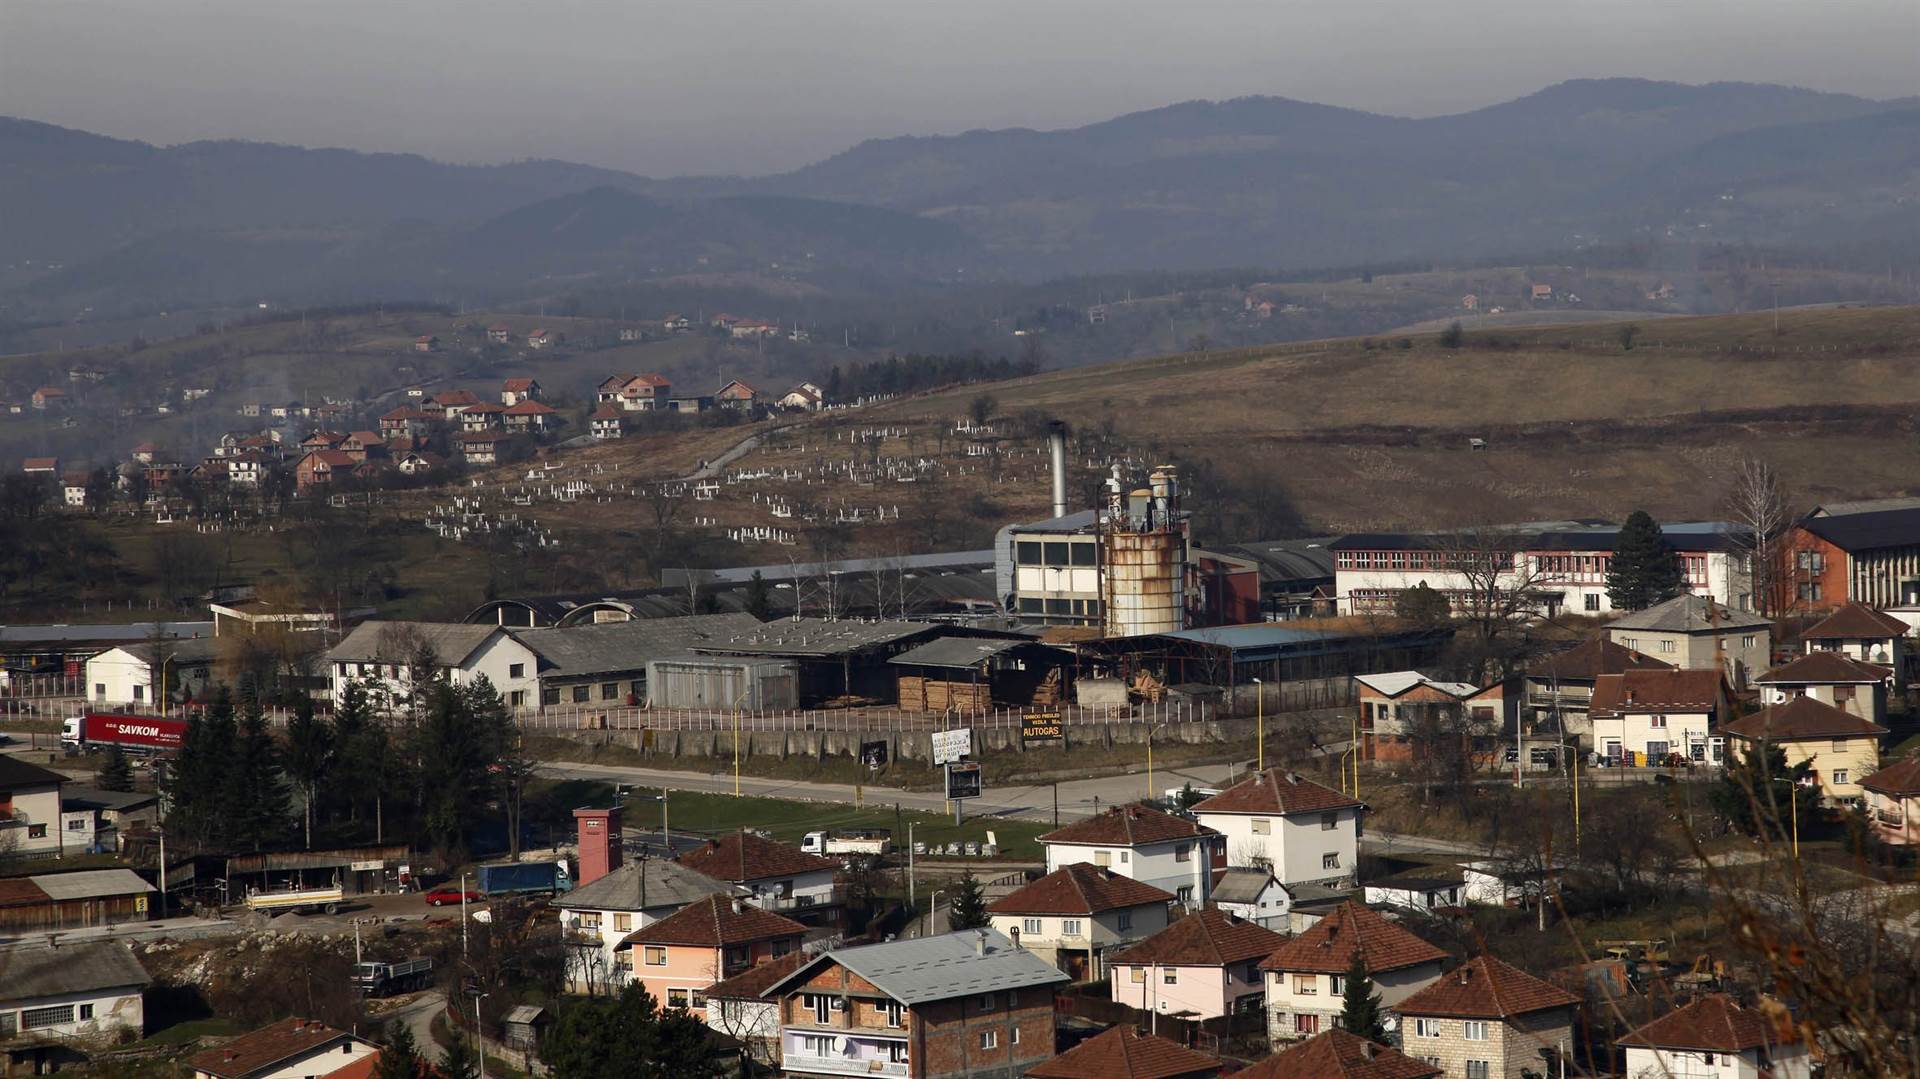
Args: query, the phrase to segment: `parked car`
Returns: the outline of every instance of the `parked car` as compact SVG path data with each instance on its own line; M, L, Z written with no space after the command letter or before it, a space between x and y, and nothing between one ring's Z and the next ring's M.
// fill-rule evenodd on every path
M464 902L474 904L483 902L485 898L480 892L472 890L463 890L457 887L439 887L425 893L424 900L428 905L436 907Z

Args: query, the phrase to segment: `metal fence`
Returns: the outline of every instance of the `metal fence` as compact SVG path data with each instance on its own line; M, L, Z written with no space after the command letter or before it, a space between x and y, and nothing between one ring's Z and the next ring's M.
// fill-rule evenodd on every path
M973 712L922 712L891 708L743 712L632 707L549 706L517 715L517 723L527 731L622 730L693 731L732 731L737 723L742 732L828 731L897 732L933 731L959 728L1019 730L1034 715L1057 716L1061 725L1076 726L1134 722L1165 723L1202 723L1215 717L1215 710L1200 702L1183 701L1142 704L1130 707L1085 708L1070 705L1043 713L1009 707Z

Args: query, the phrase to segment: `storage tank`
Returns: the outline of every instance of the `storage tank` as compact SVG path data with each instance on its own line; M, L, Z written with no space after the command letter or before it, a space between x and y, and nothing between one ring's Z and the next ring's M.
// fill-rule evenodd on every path
M1152 471L1149 489L1136 490L1128 496L1124 514L1110 513L1103 534L1103 599L1105 630L1109 637L1174 632L1185 628L1186 524L1179 511L1177 481L1174 469L1163 467Z

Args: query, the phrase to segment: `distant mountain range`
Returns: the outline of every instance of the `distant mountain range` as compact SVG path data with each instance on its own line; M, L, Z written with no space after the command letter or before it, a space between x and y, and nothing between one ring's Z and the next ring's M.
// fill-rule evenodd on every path
M1920 232L1920 100L1882 101L1762 84L1693 85L1617 79L1572 81L1472 113L1413 120L1269 97L1178 104L1065 131L1007 130L873 140L791 173L763 178L656 179L557 161L462 167L409 156L220 141L161 148L20 120L0 119L1 290L26 307L81 302L215 302L260 294L321 299L518 292L611 274L629 278L771 265L918 280L1244 265L1283 268L1549 252L1589 243L1665 237L1799 245L1867 245Z

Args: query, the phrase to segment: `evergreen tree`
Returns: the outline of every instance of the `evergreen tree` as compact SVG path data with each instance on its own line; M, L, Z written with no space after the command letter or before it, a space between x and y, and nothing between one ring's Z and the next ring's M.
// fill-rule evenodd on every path
M325 720L315 715L311 699L302 694L287 729L285 760L287 772L301 794L303 803L303 830L306 849L311 850L313 846L313 832L321 782L331 772L336 746L333 729Z
M756 618L762 621L767 621L772 617L771 606L771 590L762 573L756 569L748 581L745 600L746 610Z
M439 1079L478 1079L478 1056L473 1044L461 1030L454 1028L449 1031L448 1045L442 1054L436 1071Z
M238 727L222 811L228 823L229 839L233 845L258 851L283 840L290 806L278 752L256 697L249 702Z
M577 998L561 1008L555 1024L542 1040L540 1054L555 1079L672 1079L709 1074L711 1066L705 1025L682 1009L662 1010L641 985L629 985L614 997Z
M1452 322L1438 337L1438 343L1441 347L1449 349L1459 349L1464 342L1464 331L1461 323L1457 320Z
M118 792L131 792L134 788L134 777L130 760L119 744L110 747L102 764L96 773L96 782L102 790Z
M987 913L982 887L969 868L959 882L950 901L949 930L958 930L985 928L990 920Z
M1442 625L1452 617L1451 602L1447 596L1421 581L1411 588L1401 590L1395 598L1395 616L1424 627Z
M1354 947L1345 979L1341 1027L1351 1033L1374 1042L1386 1042L1387 1036L1381 1006L1381 997L1375 991L1360 948Z
M381 1050L374 1079L420 1079L423 1068L423 1063L411 1031L403 1020L393 1020L386 1029L386 1044Z
M1624 610L1641 610L1680 594L1686 590L1684 570L1677 555L1667 543L1658 523L1643 510L1636 510L1628 518L1618 533L1607 580L1608 594L1614 608Z
M1799 827L1804 829L1817 819L1821 789L1813 779L1811 765L1807 760L1788 767L1784 748L1763 742L1749 744L1743 753L1731 754L1720 780L1709 792L1709 801L1718 815L1736 829L1753 836L1764 830L1781 837L1790 834L1797 811Z
M209 708L188 722L178 758L166 777L167 829L190 846L217 848L225 844L231 824L226 813L237 735L232 696L225 685L219 687Z

